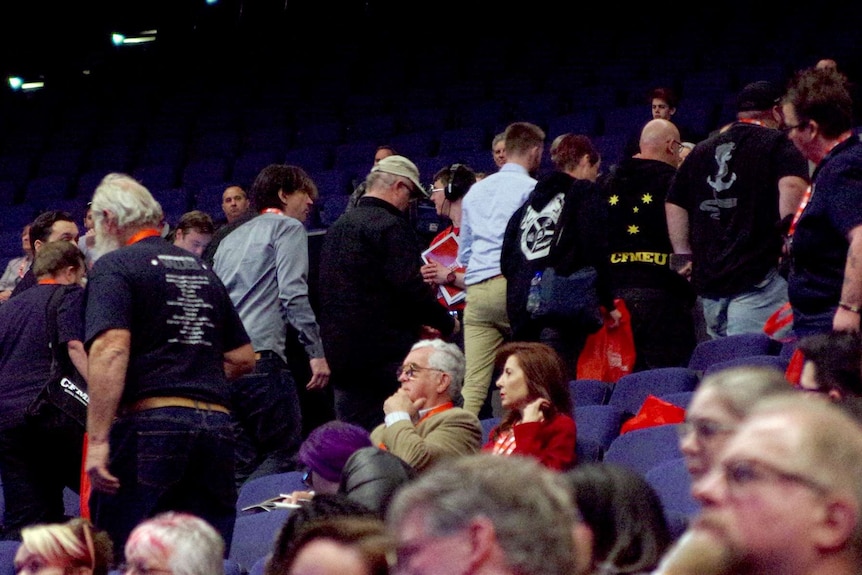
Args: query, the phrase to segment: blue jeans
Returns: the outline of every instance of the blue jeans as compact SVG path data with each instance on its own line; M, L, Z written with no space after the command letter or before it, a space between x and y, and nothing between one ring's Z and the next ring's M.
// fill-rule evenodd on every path
M287 365L279 358L275 356L258 359L254 371L231 383L231 405L235 418L236 452L236 480L238 486L249 479L268 474L296 469L296 457L302 438L301 410L296 386Z
M754 285L750 291L731 297L713 299L701 297L707 332L711 338L747 333L762 333L764 325L771 315L788 301L787 283L775 268L759 283Z
M180 407L167 407L142 411L119 417L112 426L110 437L110 456L109 469L120 481L120 491L112 495L93 491L90 498L90 510L95 525L106 530L112 539L116 553L120 555L130 532L139 522L160 512L172 510L192 513L209 522L224 538L227 552L230 548L236 515L237 490L234 479L234 435L230 414Z

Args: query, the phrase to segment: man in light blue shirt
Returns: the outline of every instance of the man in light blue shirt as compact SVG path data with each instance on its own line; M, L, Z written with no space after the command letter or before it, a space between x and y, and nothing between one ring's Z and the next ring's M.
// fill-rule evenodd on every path
M499 171L474 184L463 200L459 255L458 259L466 265L465 282L467 289L464 317L464 340L466 360L466 373L463 391L465 409L479 415L487 396L493 373L496 350L511 335L506 309L506 279L501 275L500 258L504 232L513 213L523 205L537 181L530 175L540 166L544 146L545 134L538 126L524 122L517 122L508 126L505 132L506 162Z
M314 182L300 167L274 164L264 168L255 180L251 192L258 215L238 227L222 240L214 257L214 270L224 283L249 335L256 357L255 372L235 382L232 391L232 406L238 422L237 455L237 477L240 482L252 476L289 470L301 441L301 413L296 385L287 364L286 349L288 323L294 329L310 360L311 378L306 389L318 389L327 385L330 371L326 360L316 318L309 301L307 281L309 267L306 229L303 225L317 192Z

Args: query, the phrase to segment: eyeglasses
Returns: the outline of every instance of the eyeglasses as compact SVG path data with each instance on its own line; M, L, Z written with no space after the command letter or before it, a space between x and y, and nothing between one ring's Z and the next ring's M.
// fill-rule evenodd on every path
M306 469L303 474L301 478L302 483L308 487L312 489L314 488L313 483L313 477L311 469Z
M123 574L126 575L134 573L138 575L151 575L159 573L173 573L170 569L157 568L153 567L149 567L142 561L138 560L119 564L118 571Z
M440 369L429 367L422 367L412 363L405 366L401 366L396 369L396 376L399 380L403 375L411 380L415 378L417 372L426 371L436 371L442 373L444 372Z
M805 128L809 125L809 121L804 121L806 122L801 122L795 125L784 125L781 129L785 134L789 134L792 130L796 129L801 130Z
M445 190L445 188L431 188L429 191L431 194L439 192L444 192Z
M822 494L826 493L828 489L816 481L799 474L784 471L762 462L743 459L723 463L721 467L723 475L727 483L729 491L736 493L752 486L757 483L776 482L780 481L799 484Z
M720 435L730 433L735 430L735 426L729 425L706 419L692 419L680 423L677 428L678 435L680 439L685 439L693 432L698 438L704 441L709 441Z

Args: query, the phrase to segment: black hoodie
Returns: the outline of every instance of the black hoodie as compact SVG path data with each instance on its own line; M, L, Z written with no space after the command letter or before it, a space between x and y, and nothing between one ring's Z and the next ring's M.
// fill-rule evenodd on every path
M507 311L515 340L537 340L541 327L525 309L530 283L536 272L552 266L559 275L569 275L586 266L594 266L598 272L598 292L602 305L613 310L613 299L607 276L607 241L605 231L606 212L598 187L590 181L576 179L562 172L555 171L540 179L524 205L515 212L509 222L504 237L501 258L502 273L507 279Z

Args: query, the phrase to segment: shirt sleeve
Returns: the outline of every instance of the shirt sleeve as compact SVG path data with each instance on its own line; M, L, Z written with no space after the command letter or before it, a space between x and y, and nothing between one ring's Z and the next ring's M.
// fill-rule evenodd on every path
M279 296L283 317L298 333L299 339L309 357L318 358L325 356L315 315L310 303L308 292L308 246L307 233L302 225L285 225L279 227L279 231L273 242L275 250L275 259Z

